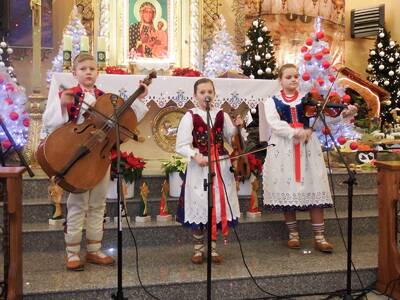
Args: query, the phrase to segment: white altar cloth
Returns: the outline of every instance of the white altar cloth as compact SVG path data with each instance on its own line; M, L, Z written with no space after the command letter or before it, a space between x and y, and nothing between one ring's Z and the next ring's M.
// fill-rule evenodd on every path
M272 80L217 78L212 78L216 91L216 98L215 105L219 107L226 102L234 109L238 108L240 104L244 102L251 108L255 108L259 102L266 100L268 97L278 92L280 88L277 80ZM189 101L194 101L193 94L193 87L194 83L199 77L158 76L153 82L149 88L149 93L146 98L146 102L154 101L158 107L162 108L166 106L169 101L174 102L180 109ZM143 79L146 75L127 75L99 74L96 84L98 88L107 93L114 93L126 99L137 89L139 80ZM72 87L78 84L71 73L53 73L49 91L47 105L59 105L59 99L58 94L60 85L67 87Z

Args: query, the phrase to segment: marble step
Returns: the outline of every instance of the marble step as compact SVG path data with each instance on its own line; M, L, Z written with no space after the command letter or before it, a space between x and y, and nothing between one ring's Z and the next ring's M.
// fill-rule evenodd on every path
M346 288L346 254L341 238L330 238L336 248L333 254L324 254L314 250L311 239L305 241L301 250L290 250L281 242L266 240L243 240L242 247L247 264L258 284L266 291L274 295L328 293ZM83 272L66 271L64 264L64 251L48 252L37 251L24 253L24 300L39 300L55 299L62 300L99 299L111 299L111 295L117 291L117 267L103 267L87 264ZM189 299L194 300L206 298L206 265L193 265L190 261L192 250L191 244L179 244L148 246L139 245L139 272L144 287L159 299ZM218 245L218 250L224 259L221 265L212 265L212 299L261 299L269 296L257 288L247 272L243 263L238 243L230 243L226 245ZM369 286L376 281L377 265L377 236L373 234L355 236L352 258L362 282L362 286L353 272L352 281L354 289ZM123 288L124 296L130 299L151 299L140 287L136 271L135 249L127 246L123 251ZM115 249L109 249L110 253L115 254ZM310 295L300 299L311 299Z
M157 222L154 218L148 223L138 223L132 222L131 226L138 242L142 246L168 245L179 244L191 244L191 233L190 229L182 227L179 223L173 221L164 223ZM240 239L247 241L270 240L287 240L287 234L286 226L283 221L283 215L275 213L264 213L258 219L242 217L237 229ZM64 248L63 226L51 226L43 222L41 223L27 223L23 224L23 237L24 251L58 251ZM377 210L373 210L353 211L353 235L366 234L375 234L378 230L378 225ZM340 230L338 224L338 220L344 235L347 231L347 213L339 211L337 220L333 211L327 211L325 215L325 222L326 232L328 237L340 235ZM308 238L313 236L308 212L302 212L298 214L298 221L301 238ZM115 223L107 223L105 227L103 242L105 247L115 247L117 239L117 227ZM129 234L128 229L124 225L123 236L125 246L133 246L133 241ZM235 242L236 238L232 229L228 237L228 242Z
M23 223L35 223L46 222L50 215L51 209L48 198L43 199L27 198L23 200ZM371 190L356 191L353 197L353 210L377 209L377 193L376 189L369 189ZM347 194L342 192L338 192L335 197L335 204L338 211L343 211L347 210ZM132 199L127 199L128 213L131 217L137 215L139 207L139 200L137 197ZM158 213L159 215L160 198L151 198L148 202L149 213L155 218ZM116 200L108 199L106 209L107 210L106 215L112 217L117 216L118 206ZM178 202L178 198L168 198L168 206L172 214L175 214ZM239 197L240 207L242 212L247 211L249 206L249 197ZM64 197L62 205L64 216L66 215L66 200ZM262 210L263 204L262 198L260 195L259 200L259 206ZM1 203L0 204L0 223L3 217Z
M48 187L48 179L41 177L33 178L25 177L23 183L23 199L43 199L48 197L47 189ZM156 198L161 196L161 186L166 176L158 176L154 175L152 176L143 176L140 181L135 183L135 195L139 195L139 191L140 185L145 181L149 187L149 198ZM357 185L354 186L354 193L376 188L376 172L368 172L364 171L356 174ZM347 173L341 169L334 169L332 177L333 185L336 193L343 193L347 192L347 185L343 183L348 177ZM260 195L262 195L261 188L260 189Z

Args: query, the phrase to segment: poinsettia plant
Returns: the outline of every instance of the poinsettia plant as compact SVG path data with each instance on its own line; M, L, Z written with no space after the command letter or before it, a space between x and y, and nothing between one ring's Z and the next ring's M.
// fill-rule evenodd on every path
M186 169L187 163L184 159L183 157L177 155L173 155L169 161L163 162L162 161L161 167L164 171L167 177L170 173L174 172L178 172L182 175L183 175Z
M262 169L262 164L261 160L257 159L254 154L250 154L252 153L248 154L247 155L248 160L249 164L250 170L255 176L257 176L261 175Z
M178 68L174 68L172 72L172 76L177 76L194 77L198 77L202 76L202 73L199 71L188 67L184 68L182 68L176 67Z
M129 152L121 152L120 169L122 175L126 183L130 183L141 178L143 170L146 164L143 158L134 156L133 152L127 153ZM110 156L111 164L110 177L112 181L117 178L117 150L112 150Z

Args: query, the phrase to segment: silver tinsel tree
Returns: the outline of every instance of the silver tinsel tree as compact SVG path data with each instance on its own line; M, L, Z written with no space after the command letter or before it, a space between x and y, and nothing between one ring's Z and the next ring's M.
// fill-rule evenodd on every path
M227 30L225 18L221 14L216 21L217 31L214 37L211 49L207 54L205 58L205 63L204 72L205 76L213 78L218 76L227 71L241 71L240 66L241 63L240 58L231 41L231 37Z
M3 37L1 40L0 45L0 67L4 67L7 72L13 81L18 84L18 81L14 72L14 70L10 57L13 53L14 52L13 50Z
M64 30L64 35L70 35L72 38L72 61L80 52L80 41L82 36L87 36L86 31L81 21L81 15L79 14L76 6L74 6L70 16L68 24ZM61 42L57 56L53 60L52 64L52 69L47 72L47 81L50 83L53 72L63 72L63 40Z

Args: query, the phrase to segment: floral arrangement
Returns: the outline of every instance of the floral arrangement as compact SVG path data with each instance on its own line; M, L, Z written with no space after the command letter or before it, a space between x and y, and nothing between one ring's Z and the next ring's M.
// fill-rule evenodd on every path
M179 172L181 176L182 175L183 175L186 169L187 163L184 159L183 157L177 155L173 155L170 160L162 163L161 166L161 167L164 171L167 177L170 173L175 172Z
M105 72L108 74L120 74L125 75L123 74L128 74L128 72L122 68L117 66L108 66L105 68Z
M134 156L132 152L129 153L125 152L121 152L121 156L120 167L121 173L125 182L130 183L141 178L143 169L144 169L145 165L144 159L139 157ZM112 150L110 155L111 165L110 177L113 181L117 176L117 150Z
M194 77L198 77L202 76L202 73L199 71L188 67L184 68L180 68L178 67L172 70L172 76L177 76Z
M262 171L262 164L261 160L257 159L254 155L255 154L247 154L247 156L251 173L252 173L256 176L260 176Z

